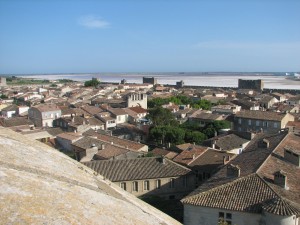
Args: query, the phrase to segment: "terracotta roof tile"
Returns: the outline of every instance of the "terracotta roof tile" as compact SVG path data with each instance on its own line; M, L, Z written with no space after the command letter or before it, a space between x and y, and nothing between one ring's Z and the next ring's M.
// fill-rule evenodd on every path
M186 165L188 165L193 162L196 158L203 154L209 148L202 146L194 145L190 144L190 146L185 150L178 154L173 160L178 163Z

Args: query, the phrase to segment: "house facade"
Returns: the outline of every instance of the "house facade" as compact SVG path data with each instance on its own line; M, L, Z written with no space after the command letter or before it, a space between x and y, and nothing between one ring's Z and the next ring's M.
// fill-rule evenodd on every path
M36 127L53 127L53 121L56 119L61 117L61 110L54 104L42 104L44 105L33 106L35 107L30 107L28 111L28 115L29 119L33 122Z
M234 118L234 130L241 132L244 131L256 131L273 132L277 132L282 129L285 128L286 124L290 121L294 121L294 116L288 113L280 113L268 111L262 111L244 110L246 111L241 111L236 114Z

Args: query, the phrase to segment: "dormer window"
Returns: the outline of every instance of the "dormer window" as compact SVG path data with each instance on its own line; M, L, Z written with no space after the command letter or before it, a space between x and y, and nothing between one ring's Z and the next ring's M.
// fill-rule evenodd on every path
M232 164L228 165L227 166L227 177L239 177L240 175L240 167L238 166L236 166Z
M274 183L286 189L288 189L287 184L287 175L282 171L278 171L274 173Z
M298 167L300 167L300 156L299 152L295 149L291 148L293 147L286 146L284 149L284 158L291 163L297 166Z

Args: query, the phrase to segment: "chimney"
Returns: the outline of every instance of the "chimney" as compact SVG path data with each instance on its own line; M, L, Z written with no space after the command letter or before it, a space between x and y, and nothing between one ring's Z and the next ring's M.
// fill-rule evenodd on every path
M161 158L159 158L159 161L163 164L167 163L166 162L166 160L164 156L161 156Z
M112 140L110 144L113 145L114 144Z
M101 144L101 149L104 150L105 148L105 144Z
M214 133L215 138L217 135L218 137L218 134L216 130Z
M195 153L194 155L193 153L192 159L194 160L196 157Z
M211 147L214 149L215 149L216 141L217 140L213 140L212 143Z
M230 177L235 178L240 177L240 167L238 165L236 166L232 164L228 165L227 166L227 177Z

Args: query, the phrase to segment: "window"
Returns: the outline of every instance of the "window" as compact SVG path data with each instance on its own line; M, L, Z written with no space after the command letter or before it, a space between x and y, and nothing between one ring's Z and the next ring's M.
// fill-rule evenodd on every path
M224 220L225 213L223 212L219 212L219 218L223 218Z
M125 182L121 182L120 187L124 190L126 191L126 183Z
M264 127L268 127L268 122L266 121L264 121L263 124Z
M251 125L251 119L248 120L248 125Z
M157 179L159 180L156 180L156 188L159 189L161 188L161 180Z
M256 121L256 126L259 126L260 125L260 121Z
M170 180L169 186L170 188L174 188L175 184L175 180L176 179L172 178Z
M274 128L278 128L278 123L276 122L274 122Z
M230 213L226 213L226 219L230 219L231 221L232 217L232 214Z
M149 186L149 181L147 180L145 181L144 182L144 190L148 190L147 191L150 189Z
M241 124L242 122L241 118L238 118L238 123Z
M232 223L232 215L231 213L219 212L219 218L218 216L219 222L225 222L229 225L233 224Z
M132 183L132 190L134 191L138 191L138 183L139 182L135 181L133 182Z

